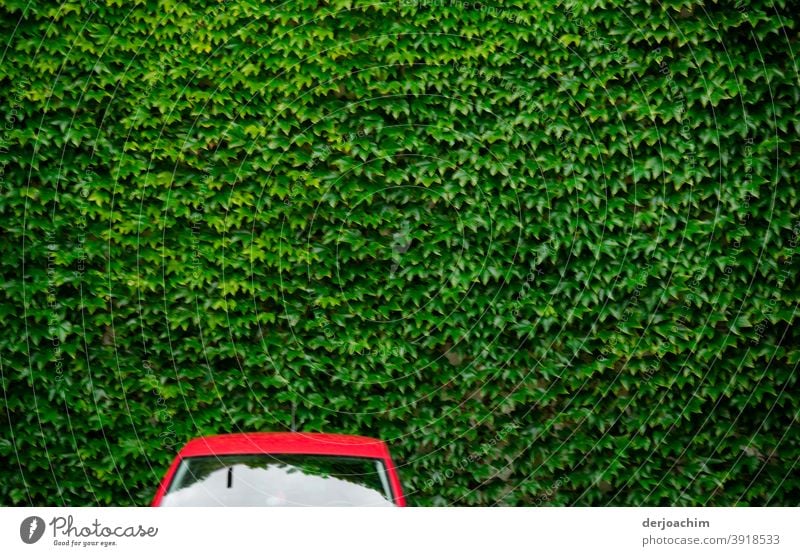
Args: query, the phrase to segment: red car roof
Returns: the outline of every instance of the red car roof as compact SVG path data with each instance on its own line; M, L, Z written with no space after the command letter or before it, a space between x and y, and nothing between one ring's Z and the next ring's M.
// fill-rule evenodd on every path
M194 439L187 443L179 453L180 457L234 454L255 454L260 453L283 454L302 454L333 455L378 458L389 458L388 448L381 440L360 436L338 434L285 432L283 433L240 433L208 436Z

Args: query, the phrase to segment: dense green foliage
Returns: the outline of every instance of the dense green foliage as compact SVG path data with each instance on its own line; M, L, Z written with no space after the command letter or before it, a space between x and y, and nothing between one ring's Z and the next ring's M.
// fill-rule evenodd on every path
M195 2L3 2L1 193L2 269L0 360L3 380L0 502L8 504L146 504L179 445L200 433L287 429L295 418L299 430L360 433L388 440L413 505L792 504L800 503L797 304L800 297L797 133L800 99L796 62L798 6L780 2L624 2L508 2L497 8L448 0L374 3L334 0Z

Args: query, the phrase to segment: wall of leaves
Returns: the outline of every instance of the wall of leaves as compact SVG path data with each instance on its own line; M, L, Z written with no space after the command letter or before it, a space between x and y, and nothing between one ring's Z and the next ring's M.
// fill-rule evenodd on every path
M192 436L221 432L298 429L371 435L389 441L412 505L792 504L800 503L797 321L799 256L797 5L787 2L511 1L494 4L443 0L356 2L351 0L62 2L2 0L0 193L2 413L0 503L146 505L175 451Z

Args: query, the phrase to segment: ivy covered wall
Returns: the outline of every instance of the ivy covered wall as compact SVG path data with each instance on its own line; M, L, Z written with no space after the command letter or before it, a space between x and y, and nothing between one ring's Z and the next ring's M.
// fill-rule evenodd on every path
M794 505L800 502L797 309L800 296L798 152L797 4L785 2L513 1L494 4L452 0L368 2L346 0L65 2L2 0L0 193L2 422L0 504L147 504L175 451L194 435L247 430L299 430L355 433L385 438L397 460L410 504L422 505Z

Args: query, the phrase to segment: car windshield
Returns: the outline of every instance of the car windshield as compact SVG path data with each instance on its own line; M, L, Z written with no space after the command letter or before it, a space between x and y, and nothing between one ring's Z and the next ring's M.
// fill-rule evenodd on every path
M183 459L162 502L163 506L391 506L393 499L386 470L381 459L310 455L272 455L260 454L193 457Z

